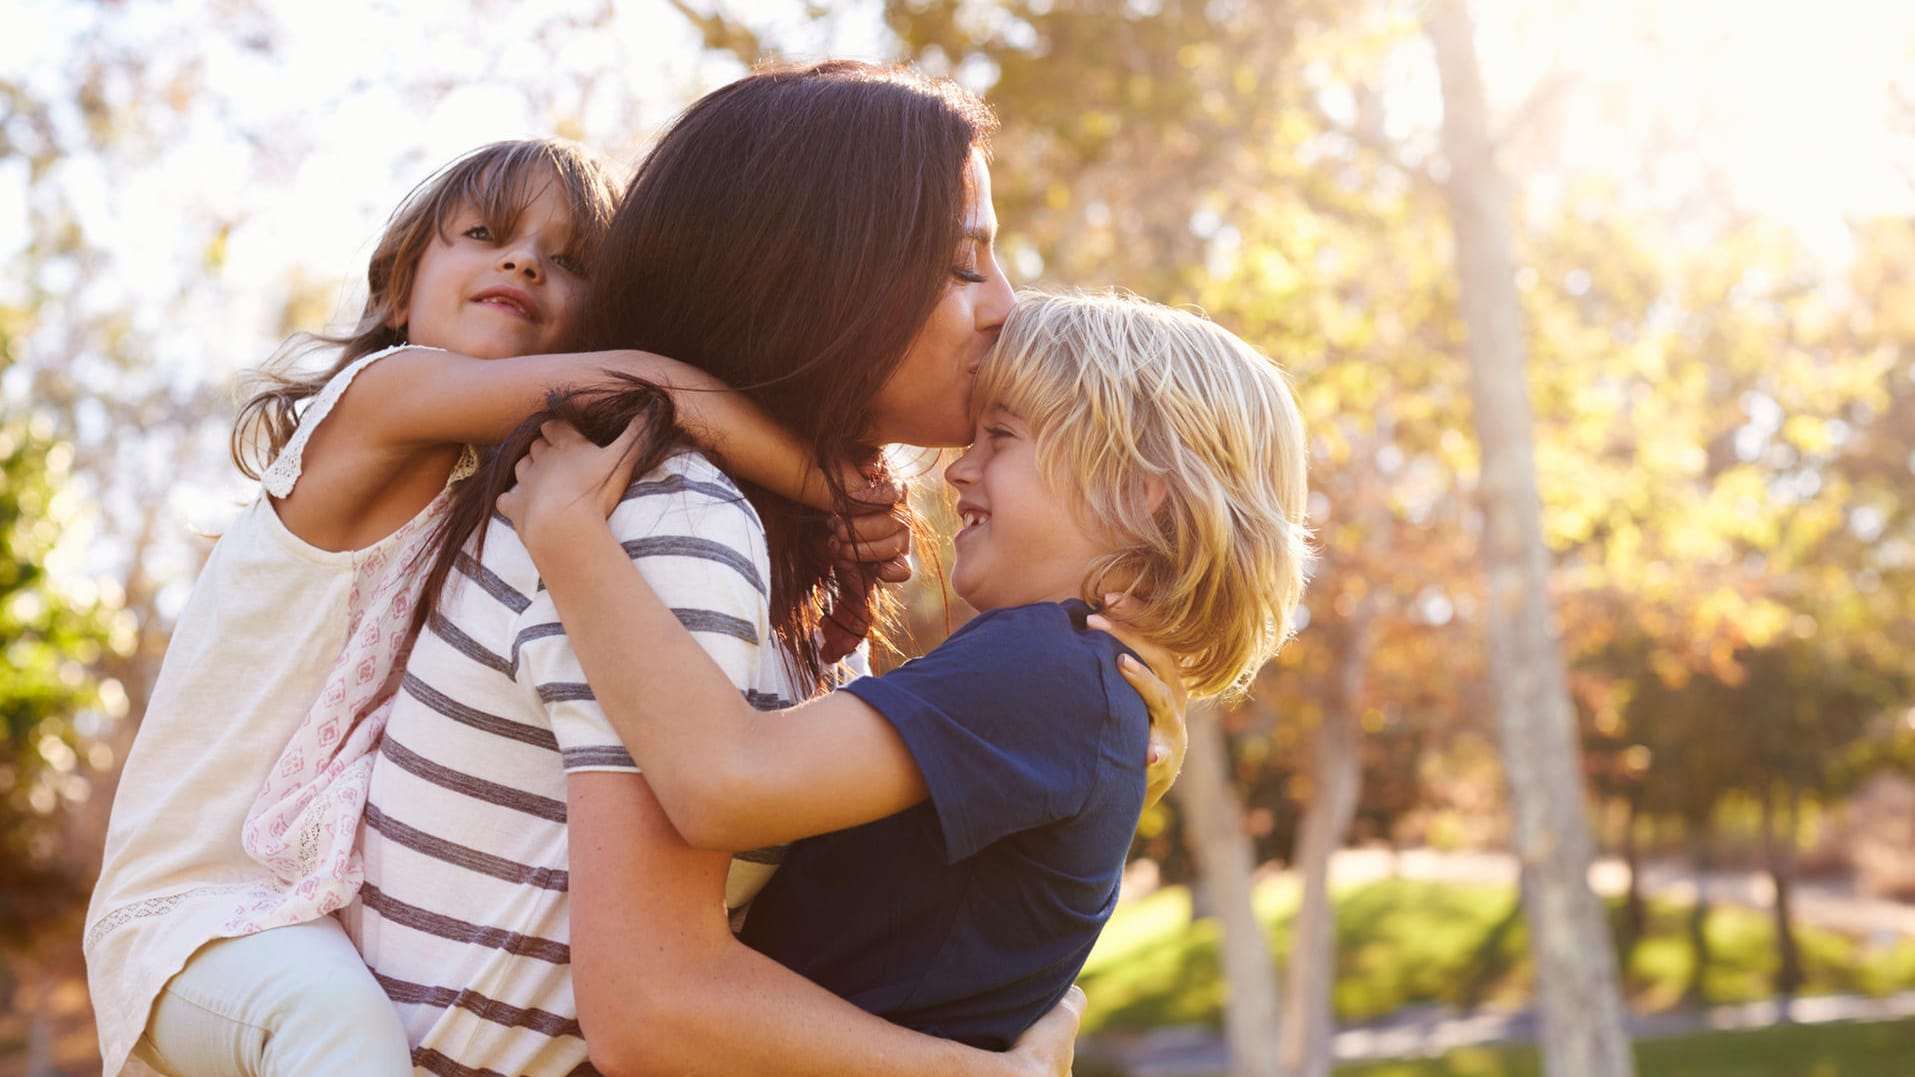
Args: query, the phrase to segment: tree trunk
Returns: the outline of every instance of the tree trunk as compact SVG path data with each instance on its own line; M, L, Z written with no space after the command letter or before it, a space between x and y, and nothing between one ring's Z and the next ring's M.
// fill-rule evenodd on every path
M1280 1035L1282 1068L1289 1077L1328 1077L1333 1059L1334 1022L1331 999L1336 974L1335 913L1329 889L1329 868L1332 855L1342 846L1357 805L1360 783L1358 711L1371 642L1369 605L1364 601L1348 623L1333 688L1334 694L1315 734L1311 794L1301 825L1296 866L1302 882L1301 902L1293 924L1292 941L1285 977Z
M1785 1004L1800 990L1804 979L1799 950L1793 931L1791 910L1792 888L1794 879L1796 814L1799 793L1791 782L1788 792L1788 818L1778 834L1773 790L1765 788L1761 803L1762 834L1767 865L1774 889L1772 909L1777 952L1777 966L1774 988L1779 1000Z
M1473 34L1464 0L1435 0L1428 25L1445 101L1441 136L1449 168L1445 189L1455 238L1460 303L1469 343L1472 403L1482 458L1483 551L1488 575L1485 613L1490 679L1494 692L1513 817L1513 843L1522 869L1524 904L1538 976L1544 1069L1557 1077L1616 1077L1634 1073L1607 921L1587 879L1592 855L1577 740L1562 658L1551 631L1546 603L1548 556L1543 542L1533 452L1531 411L1524 376L1527 349L1510 239L1510 203L1494 154Z
M1278 1072L1278 994L1267 941L1254 912L1252 893L1253 854L1240 807L1233 790L1225 738L1214 703L1193 703L1189 715L1189 743L1184 768L1172 791L1183 813L1200 874L1222 922L1220 956L1227 989L1225 1024L1232 1060L1230 1072L1237 1077L1274 1077Z
M1686 1004L1698 1008L1707 1004L1706 977L1712 962L1712 954L1707 935L1707 923L1711 909L1709 900L1708 877L1713 867L1713 844L1709 817L1691 820L1691 855L1694 878L1695 900L1690 913L1687 927L1693 958L1691 976L1683 992Z
M1621 939L1619 949L1619 970L1625 973L1629 967L1634 948L1643 937L1646 927L1646 907L1641 884L1642 858L1638 836L1640 804L1642 793L1639 787L1632 787L1625 798L1625 817L1620 850L1628 873L1628 879L1623 910Z

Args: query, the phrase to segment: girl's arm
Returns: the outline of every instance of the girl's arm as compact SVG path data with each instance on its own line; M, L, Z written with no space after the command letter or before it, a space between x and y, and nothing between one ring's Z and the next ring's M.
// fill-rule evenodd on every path
M579 469L586 481L521 483L498 502L537 564L594 694L677 831L693 846L717 851L756 848L871 821L911 806L928 796L922 776L902 738L882 715L850 693L832 693L780 712L755 710L640 574L631 570L630 557L607 527L596 498L577 496L576 490L596 488L606 455L621 453L638 431L636 427L601 453L564 452L587 442L571 426L554 422L545 428L552 447L537 441L519 467L522 474L550 452L559 466Z
M820 510L836 511L827 485L805 446L734 390L709 373L676 360L646 352L627 350L525 356L502 360L485 360L435 349L409 348L373 363L357 376L353 389L342 398L329 422L345 420L361 443L406 452L435 446L496 443L545 404L547 394L556 389L587 386L606 380L607 371L639 377L669 391L684 426L700 444L720 454L735 473L756 484ZM845 476L856 484L855 468Z

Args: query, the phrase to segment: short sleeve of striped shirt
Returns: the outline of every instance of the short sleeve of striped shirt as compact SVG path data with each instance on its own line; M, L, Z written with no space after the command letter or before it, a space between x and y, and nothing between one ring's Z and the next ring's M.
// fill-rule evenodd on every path
M632 484L609 523L637 570L740 690L749 697L770 687L756 683L762 670L761 649L770 645L768 598L769 565L763 529L754 509L727 477L703 457L681 453ZM547 711L567 771L636 771L636 766L592 694L549 595L541 586L519 618L513 635L521 647L517 679L536 694ZM644 639L631 639L630 647L645 647Z

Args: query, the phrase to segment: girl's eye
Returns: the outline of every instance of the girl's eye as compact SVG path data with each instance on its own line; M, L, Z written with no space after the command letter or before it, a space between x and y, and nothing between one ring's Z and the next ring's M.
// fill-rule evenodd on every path
M491 242L492 235L488 227L482 224L467 229L462 233L465 237L484 242Z
M993 440L1015 436L1009 429L998 426L991 427L986 427L984 431L987 437Z
M970 284L982 283L987 279L984 275L969 267L960 266L952 268L953 277Z
M560 255L553 258L553 263L571 275L582 277L586 275L584 265L580 259L571 255Z

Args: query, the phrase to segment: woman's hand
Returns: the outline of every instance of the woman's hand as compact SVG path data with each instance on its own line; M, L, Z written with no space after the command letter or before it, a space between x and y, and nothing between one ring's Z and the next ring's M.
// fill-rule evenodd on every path
M498 498L497 508L510 522L527 549L551 548L576 527L602 525L619 503L631 481L637 454L634 450L646 424L636 419L616 440L601 448L567 422L548 420L515 467L516 485Z
M1181 677L1177 658L1162 648L1143 639L1129 625L1124 617L1138 608L1136 598L1111 593L1105 596L1104 609L1087 618L1087 626L1110 633L1146 659L1148 668L1126 655L1119 657L1119 671L1139 693L1150 712L1151 732L1147 760L1145 808L1155 805L1166 794L1180 772L1188 744L1186 720L1188 693Z
M1030 1077L1069 1077L1074 1057L1074 1045L1087 999L1081 988L1073 985L1053 1008L1028 1029L1012 1046L1005 1058L1014 1068L1013 1072Z
M821 631L820 652L825 661L837 662L855 650L871 629L869 596L878 585L904 583L912 574L909 558L913 540L903 507L906 488L885 480L869 480L860 478L865 484L850 490L855 509L850 515L830 518L825 552L833 563L838 595L826 615Z

